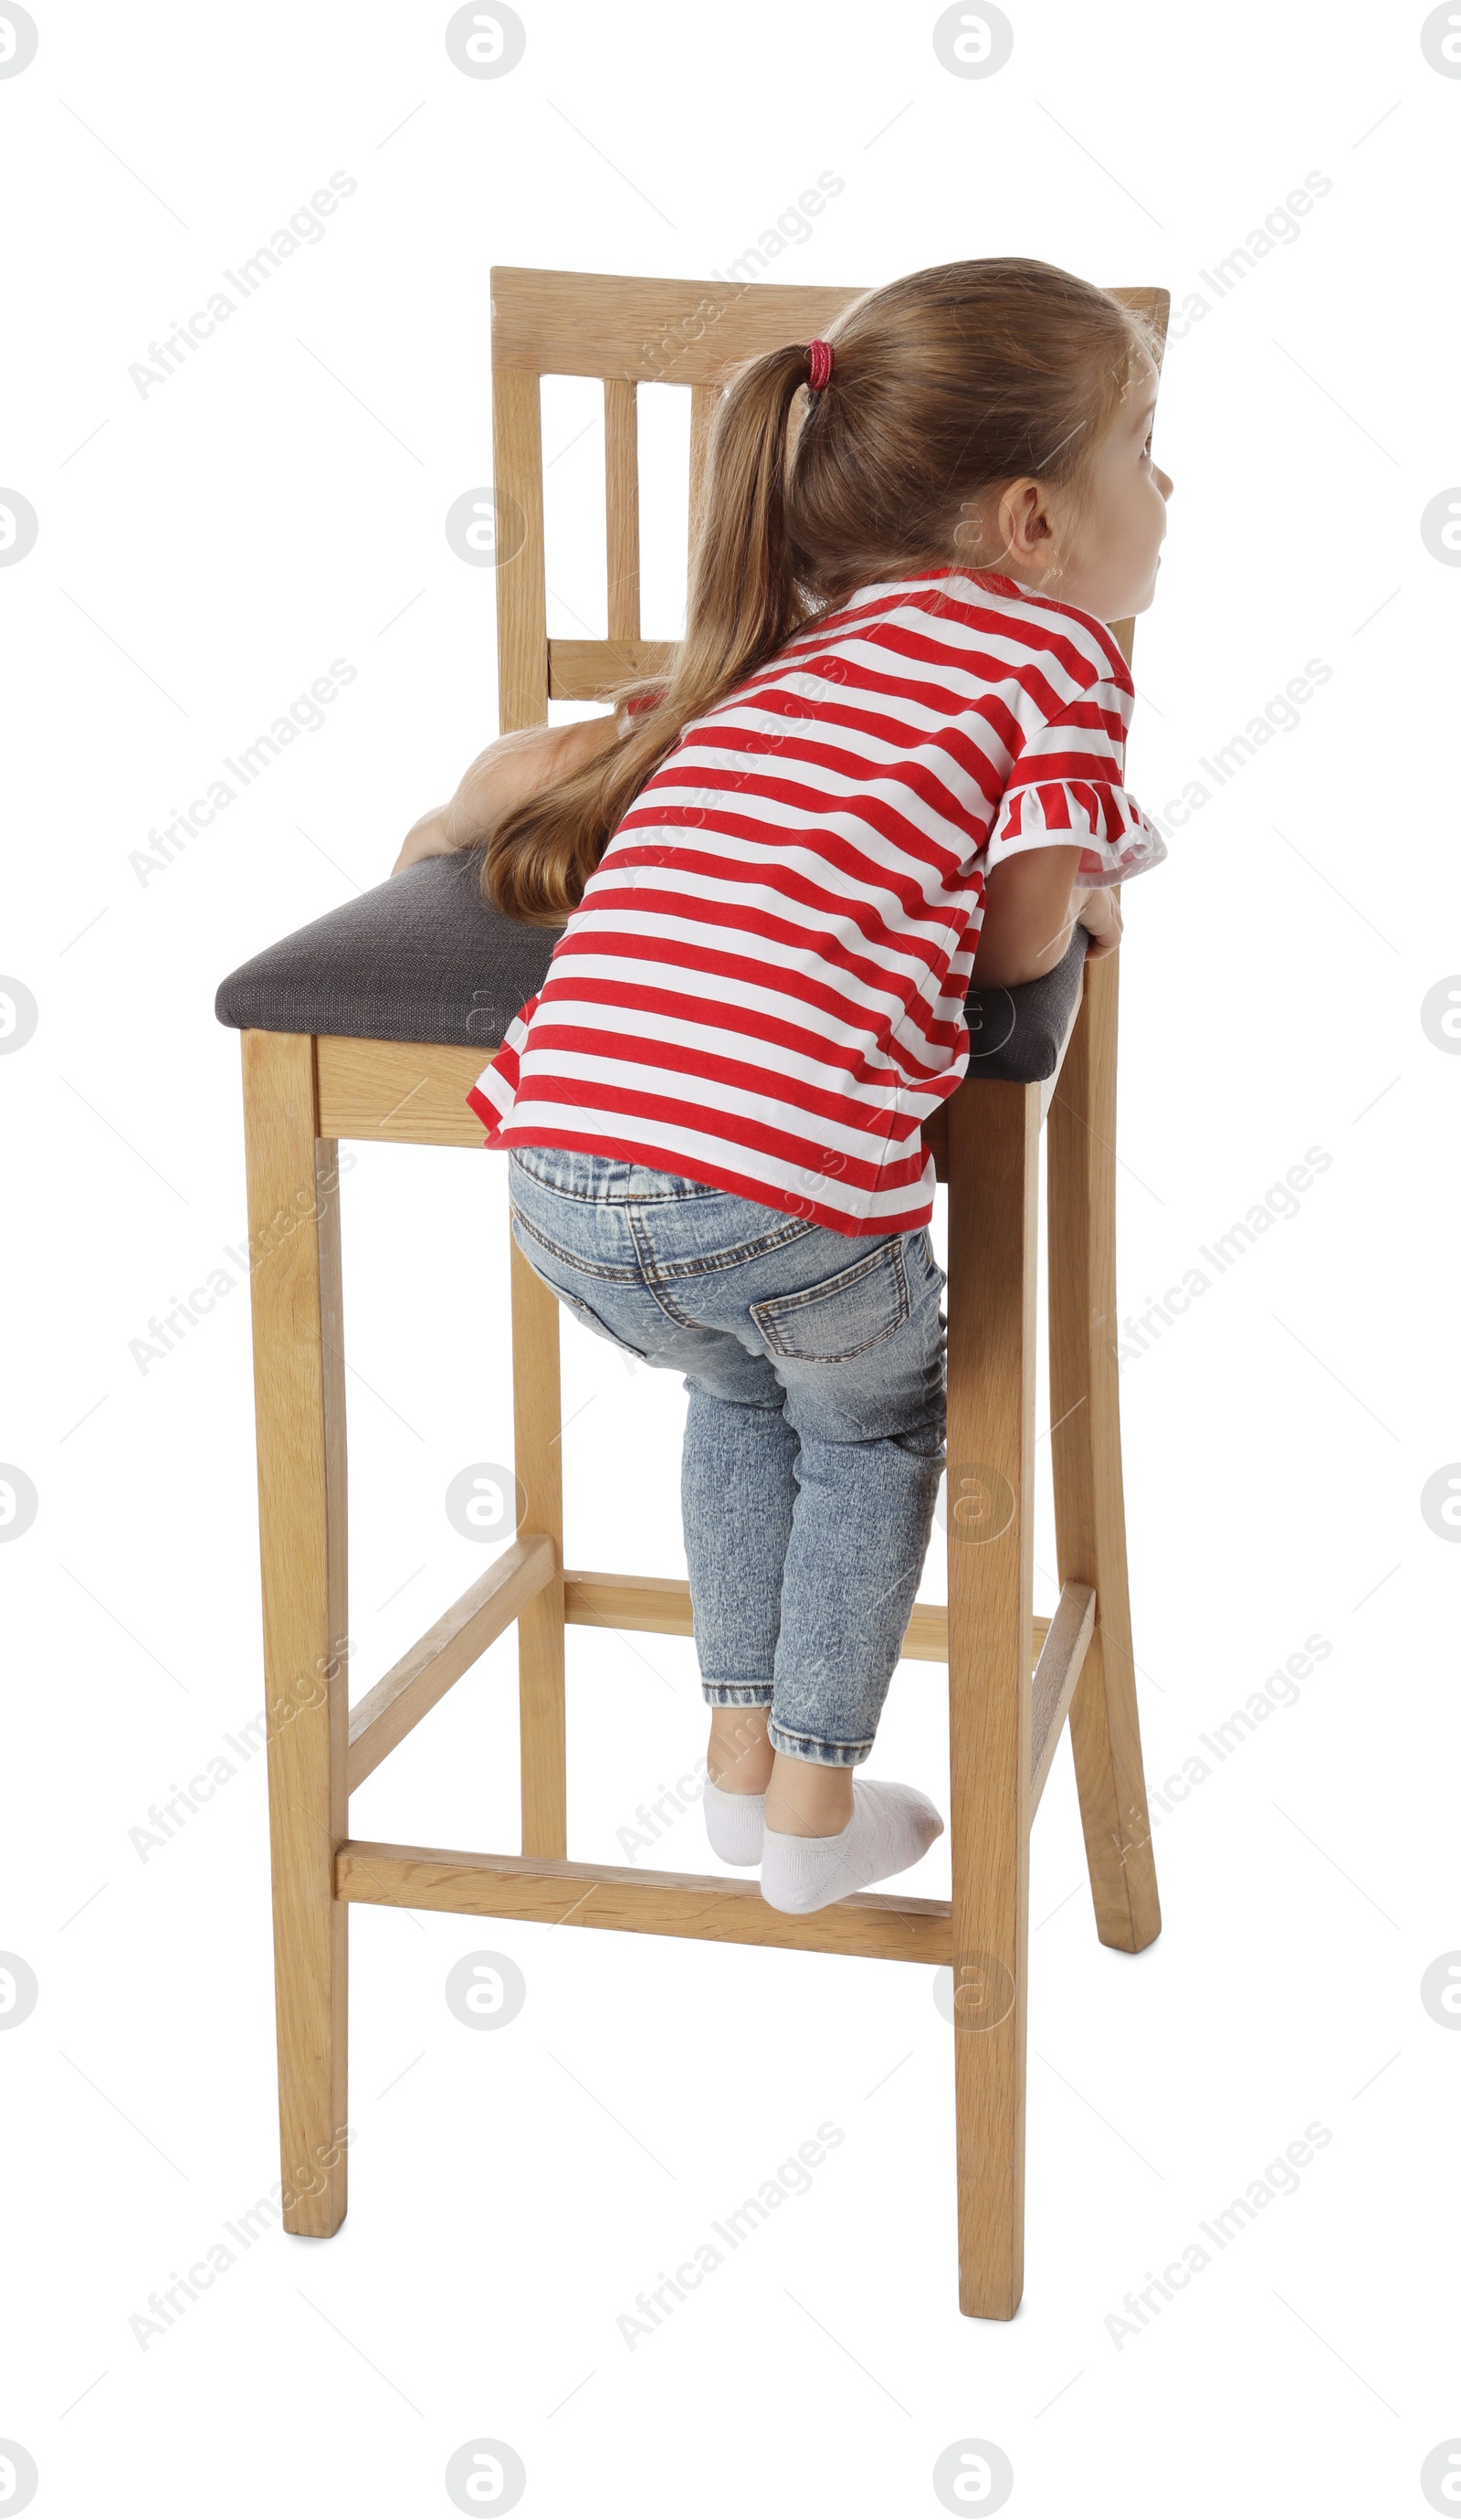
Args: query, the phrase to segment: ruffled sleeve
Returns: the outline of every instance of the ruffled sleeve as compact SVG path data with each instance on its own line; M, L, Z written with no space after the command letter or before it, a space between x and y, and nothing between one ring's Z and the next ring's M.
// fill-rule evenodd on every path
M1092 887L1126 880L1163 862L1168 855L1165 840L1125 787L1125 742L1132 697L1129 689L1110 679L1098 681L1055 716L1031 731L1011 764L1006 785L984 854L985 874L1018 851L1055 844L1082 847L1077 881Z
M1018 851L1048 845L1079 845L1082 850L1076 880L1089 888L1128 880L1164 861L1169 853L1160 833L1126 788L1107 781L1029 782L1007 789L986 851L986 873Z

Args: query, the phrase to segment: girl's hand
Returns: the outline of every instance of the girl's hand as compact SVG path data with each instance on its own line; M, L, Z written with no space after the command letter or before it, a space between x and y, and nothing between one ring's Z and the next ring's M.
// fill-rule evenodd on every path
M437 808L421 817L408 833L390 873L394 875L427 857L452 852L454 844L448 835L446 826L446 808Z
M533 727L499 738L470 763L450 802L422 816L409 832L391 872L397 874L425 857L469 849L486 838L500 817L544 788L580 769L620 739L626 725L620 711L559 727Z
M1118 949L1122 940L1124 924L1120 903L1112 886L1100 886L1088 891L1077 915L1081 925L1085 928L1090 939L1085 960L1092 961L1106 957Z

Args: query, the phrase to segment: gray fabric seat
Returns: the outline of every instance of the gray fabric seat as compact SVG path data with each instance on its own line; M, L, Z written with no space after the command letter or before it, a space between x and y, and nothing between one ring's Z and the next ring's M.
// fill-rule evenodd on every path
M219 1021L234 1027L376 1040L494 1047L524 1001L540 987L558 932L522 925L495 911L480 897L476 853L425 859L264 949L228 975L218 988L214 1008ZM1042 1082L1055 1074L1080 1002L1085 934L1079 926L1065 959L1042 978L1014 989L974 990L968 999L972 1075L1025 1083Z

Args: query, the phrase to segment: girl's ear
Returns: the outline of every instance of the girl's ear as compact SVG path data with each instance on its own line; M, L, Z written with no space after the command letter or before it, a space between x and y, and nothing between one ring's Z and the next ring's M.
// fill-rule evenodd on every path
M1048 555L1047 547L1052 538L1052 529L1041 485L1032 477L1025 477L1008 485L999 500L998 527L1011 557L1040 564Z
M999 499L997 534L1002 540L1004 558L987 563L1038 581L1054 581L1062 572L1066 559L1066 520L1063 493L1049 490L1031 475L1009 484Z

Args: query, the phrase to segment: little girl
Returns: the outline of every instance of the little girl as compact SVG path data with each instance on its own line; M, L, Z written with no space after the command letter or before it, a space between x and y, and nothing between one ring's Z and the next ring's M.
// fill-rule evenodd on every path
M474 763L453 801L416 826L397 862L485 841L485 890L508 916L563 929L544 979L468 1099L509 1159L513 1237L534 1270L580 1321L642 1360L685 1374L684 1524L696 1646L711 1720L705 1810L710 1844L781 1911L810 1912L914 1865L944 1826L930 1800L904 1783L860 1781L914 1599L944 1462L944 1278L929 1242L934 1179L920 1128L965 1075L967 988L1029 982L1062 960L1079 921L1090 959L1116 950L1122 930L1114 884L1161 862L1165 843L1123 785L1133 683L1107 624L1150 606L1172 484L1149 451L1158 361L1144 322L1095 287L1041 261L998 257L926 269L863 296L812 344L772 350L739 369L718 407L684 636L667 679L605 718L504 737Z

